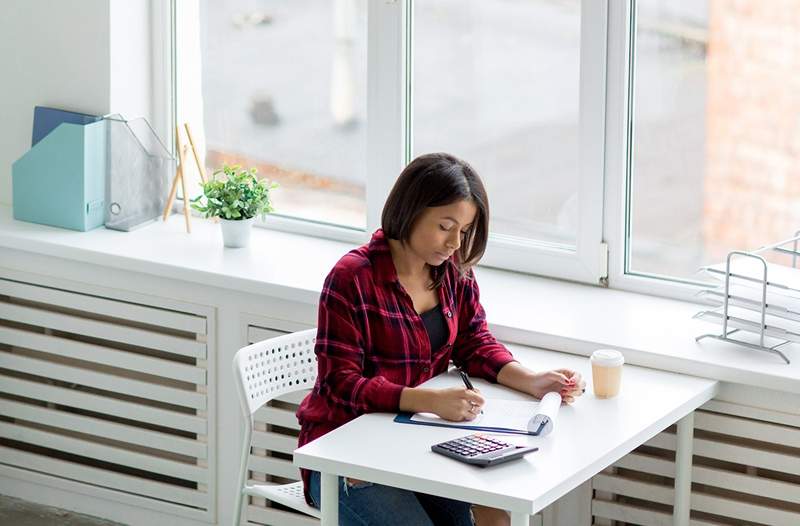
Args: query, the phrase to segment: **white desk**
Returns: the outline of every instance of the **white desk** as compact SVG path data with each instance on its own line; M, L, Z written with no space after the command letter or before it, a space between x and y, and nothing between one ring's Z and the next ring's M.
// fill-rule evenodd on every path
M562 406L554 433L544 438L503 435L510 442L536 445L541 449L519 460L485 469L460 463L429 451L431 444L471 433L465 430L393 423L394 414L377 413L364 415L294 451L294 465L321 472L322 526L338 525L338 475L508 510L512 513L512 526L528 525L528 518L666 428L679 420L677 461L675 524L688 524L692 430L692 412L715 396L717 381L626 365L623 374L623 389L618 397L607 400L596 399L592 394L590 365L586 358L551 351L514 347L514 355L521 363L535 370L565 367L579 371L587 381L587 392L571 406ZM479 380L473 381L487 398L524 399L522 394ZM461 380L452 371L426 382L429 387L461 385Z

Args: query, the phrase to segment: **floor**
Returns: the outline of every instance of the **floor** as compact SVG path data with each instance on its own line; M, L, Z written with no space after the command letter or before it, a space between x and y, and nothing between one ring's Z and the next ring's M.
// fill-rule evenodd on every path
M0 495L0 525L19 526L126 526L121 523L114 522L53 507L36 504L31 502L11 497Z

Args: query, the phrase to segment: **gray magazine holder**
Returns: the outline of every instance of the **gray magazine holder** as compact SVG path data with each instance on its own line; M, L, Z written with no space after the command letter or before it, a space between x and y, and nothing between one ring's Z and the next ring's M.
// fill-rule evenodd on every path
M160 140L145 118L127 120L119 115L105 116L107 127L108 164L106 194L105 226L111 229L129 231L155 220L162 212L167 199L169 183L174 176L176 168L175 159Z

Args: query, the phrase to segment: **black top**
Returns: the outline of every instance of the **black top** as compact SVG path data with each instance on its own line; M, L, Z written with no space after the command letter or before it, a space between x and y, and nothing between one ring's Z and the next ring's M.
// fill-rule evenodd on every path
M441 304L437 306L421 314L420 315L427 331L432 351L438 350L448 341L448 327L441 308Z

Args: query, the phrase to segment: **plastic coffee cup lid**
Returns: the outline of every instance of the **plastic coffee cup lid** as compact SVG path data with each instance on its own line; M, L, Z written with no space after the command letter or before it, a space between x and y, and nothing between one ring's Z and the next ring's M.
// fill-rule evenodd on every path
M591 362L599 366L609 367L620 366L624 363L624 356L618 351L610 349L600 349L593 352L591 356Z

